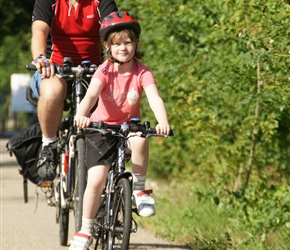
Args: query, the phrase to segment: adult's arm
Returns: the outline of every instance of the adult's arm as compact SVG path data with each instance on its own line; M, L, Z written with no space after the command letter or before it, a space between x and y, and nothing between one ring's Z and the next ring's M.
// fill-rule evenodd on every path
M35 0L35 2L32 17L32 28L31 49L33 60L41 55L48 58L50 57L51 50L49 42L50 38L50 29L54 15L53 8L56 0ZM37 67L38 71L42 74L43 78L47 78L54 74L54 68L52 63L51 66L47 68Z
M114 0L100 0L99 10L100 16L100 21L102 21L104 17L105 17L111 13L117 11L118 11L117 5L116 4Z
M53 9L55 4L55 0L35 0L33 12L32 17L32 34L31 47L33 59L41 54L45 56L50 57L50 53L49 55L47 55L48 47L48 40L50 33L50 29L54 15L54 11Z
M40 55L42 55L46 56L47 43L47 39L50 31L50 26L46 23L40 20L37 20L32 23L32 30L31 47L32 55L33 59Z

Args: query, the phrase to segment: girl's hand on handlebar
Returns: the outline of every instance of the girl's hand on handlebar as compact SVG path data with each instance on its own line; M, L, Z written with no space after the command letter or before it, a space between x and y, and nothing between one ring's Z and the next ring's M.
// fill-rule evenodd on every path
M170 131L170 125L168 124L157 124L156 128L156 132L159 134L169 135Z
M36 66L37 70L38 70L42 77L42 79L49 78L55 74L54 70L54 66L51 60L46 58L45 56L41 54L32 61L32 64Z
M81 116L79 117L75 117L74 120L76 126L81 129L88 127L90 124L90 118L85 116Z

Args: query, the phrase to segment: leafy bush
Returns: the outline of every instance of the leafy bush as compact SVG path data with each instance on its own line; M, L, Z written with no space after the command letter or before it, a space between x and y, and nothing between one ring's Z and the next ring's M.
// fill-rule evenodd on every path
M161 1L153 0L145 3L140 1L122 3L125 8L137 15L142 27L141 41L147 53L144 62L154 71L161 94L166 102L172 124L176 135L166 141L153 140L151 150L151 170L157 176L171 180L180 177L182 181L191 179L198 191L193 192L193 196L202 197L203 201L210 197L232 221L231 226L237 223L247 230L247 235L236 241L241 245L249 245L257 236L261 243L266 245L268 237L286 228L289 222L287 205L289 165L289 66L289 17L288 13L290 8L288 1L246 1L242 0L230 1L186 1L182 0L172 1ZM153 119L149 109L145 107L143 111L144 118ZM201 201L193 206L188 205L187 210L195 214L195 205L200 205ZM223 237L225 246L229 245Z

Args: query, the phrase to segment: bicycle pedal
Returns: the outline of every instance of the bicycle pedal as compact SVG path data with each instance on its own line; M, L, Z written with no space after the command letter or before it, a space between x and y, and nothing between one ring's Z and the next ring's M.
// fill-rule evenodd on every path
M43 181L45 182L38 183L37 186L40 187L49 187L47 188L52 187L52 183L54 182L50 181Z
M54 202L48 199L47 200L47 205L53 207L57 206L56 205Z
M134 218L132 218L132 223L133 221L131 231L133 233L137 233L138 229L138 225Z
M133 212L139 216L137 209L138 208L132 208L132 212Z

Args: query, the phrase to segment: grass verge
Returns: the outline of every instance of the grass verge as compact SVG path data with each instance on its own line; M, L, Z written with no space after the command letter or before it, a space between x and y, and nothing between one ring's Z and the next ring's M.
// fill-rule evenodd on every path
M187 246L195 250L221 250L225 249L246 250L271 250L276 249L280 250L289 249L289 245L290 239L288 231L283 228L279 228L271 233L253 235L251 228L244 225L238 216L241 215L230 208L217 206L214 201L209 199L201 202L197 197L191 182L179 181L172 183L165 183L149 181L148 187L154 189L154 197L158 204L156 207L157 212L155 217L145 218L138 217L137 220L140 226L147 228L154 232L156 236Z

